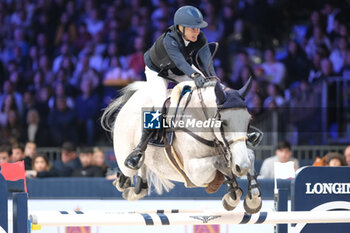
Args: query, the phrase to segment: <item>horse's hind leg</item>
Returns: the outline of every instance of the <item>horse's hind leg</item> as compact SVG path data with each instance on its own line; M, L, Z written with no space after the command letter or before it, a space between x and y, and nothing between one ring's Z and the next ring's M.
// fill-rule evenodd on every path
M142 198L148 194L148 190L147 173L147 167L144 165L138 170L137 175L135 179L135 187L130 187L126 188L123 192L123 198L129 201L134 201L138 200Z
M120 171L118 171L116 175L117 178L113 181L113 185L116 187L118 191L122 192L127 188L131 186L131 181L130 177L126 176Z
M257 180L257 176L255 172L254 166L255 156L252 150L248 150L248 154L249 158L251 161L251 167L249 171L247 176L248 180L248 192L244 200L244 208L246 212L252 214L256 213L260 210L262 206L261 193Z

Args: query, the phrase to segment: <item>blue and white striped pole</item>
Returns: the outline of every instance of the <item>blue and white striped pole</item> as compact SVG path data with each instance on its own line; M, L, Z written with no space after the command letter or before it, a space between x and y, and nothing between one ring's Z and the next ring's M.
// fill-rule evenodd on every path
M201 213L197 212L193 213L119 213L104 211L44 211L39 212L34 212L30 214L30 219L33 224L39 224L43 226L117 226L126 225L130 226L177 225L196 225L219 224L277 224L300 223L343 223L350 222L350 211L311 211L275 212L260 212L256 214L249 214L242 212L231 212L223 211L219 212L213 211L209 211Z

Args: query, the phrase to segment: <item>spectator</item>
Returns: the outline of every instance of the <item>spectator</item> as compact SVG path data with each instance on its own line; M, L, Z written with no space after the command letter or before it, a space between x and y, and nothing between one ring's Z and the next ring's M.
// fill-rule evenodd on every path
M28 113L28 111L32 109L36 109L36 103L35 96L35 92L31 90L26 90L23 95L23 114L21 117L21 122L25 128L26 126L26 121L27 121L26 117Z
M39 59L39 70L44 76L44 83L45 85L52 84L52 83L54 80L54 74L52 70L50 61L49 60L48 56L44 55L41 55Z
M90 54L85 53L81 55L74 71L73 76L69 81L71 85L75 87L75 88L79 88L79 85L81 81L83 74L89 71L90 67Z
M43 125L47 126L47 120L49 116L50 110L49 105L48 107L48 102L51 95L51 88L49 85L45 85L42 89L41 88L38 94L37 92L36 101L36 109L38 110L40 117L40 119L43 124Z
M94 165L93 164L93 153L92 149L88 148L82 148L79 154L79 158L82 166L79 168L74 170L72 177L104 177L103 172L101 168Z
M313 10L310 15L310 23L307 27L306 38L307 40L312 36L314 28L317 27L325 28L325 24L323 16L321 15L319 11L315 10Z
M291 84L298 82L306 82L307 80L309 69L309 62L307 58L306 54L295 40L290 40L288 44L287 53L287 57L282 61L286 67L287 74L286 81L286 87L290 87Z
M216 19L218 18L214 15L212 14L208 16L210 17L206 17L206 19L208 23L208 27L207 27L202 30L203 32L206 36L208 41L211 42L220 42L222 38L224 31L224 26L222 22Z
M85 19L85 22L87 26L87 30L92 36L98 33L102 30L104 26L104 22L103 21L99 19L99 13L97 9L92 9L89 14L89 17Z
M330 41L326 35L324 33L322 28L318 26L316 26L315 28L314 26L313 36L309 39L305 48L305 50L310 60L317 51L319 47L324 46L329 50L331 49L331 45Z
M320 78L322 73L321 70L321 61L323 57L324 56L320 53L318 52L314 54L311 61L311 65L308 78L308 82L311 83L315 81Z
M347 165L350 166L350 145L348 145L345 150L344 153L344 155L346 159Z
M265 99L264 103L264 107L267 108L268 106L272 101L275 102L276 106L277 107L281 107L285 102L285 100L281 93L280 89L279 88L276 84L272 84L272 83L268 85L267 90L268 97Z
M344 155L341 154L336 152L330 152L325 155L326 159L325 160L327 166L335 167L340 166L346 166L347 164Z
M48 144L48 132L46 129L44 124L40 121L40 117L38 111L35 109L30 109L27 114L26 128L24 128L23 133L23 139L22 141L26 142L30 142L34 144L34 145L43 146L47 146Z
M4 104L5 100L8 95L12 95L15 101L16 102L12 104L15 104L17 109L20 112L18 113L22 113L22 94L16 91L12 82L8 80L4 82L3 89L3 93L4 94L0 95L0 109L2 109L2 107Z
M22 161L25 159L24 149L22 144L16 144L12 145L11 162L15 162Z
M71 21L67 12L63 12L60 18L60 23L57 28L56 33L55 40L55 44L56 46L60 44L61 44L64 33L68 33L69 41L67 42L71 43L75 42L77 36L77 32L75 24L72 22Z
M250 62L248 53L244 51L242 51L238 53L233 60L232 64L233 68L231 76L229 82L232 86L232 87L236 88L240 87L242 81L244 81L239 79L242 77L242 69L247 66L250 66ZM251 74L253 73L252 71Z
M1 107L0 108L0 126L5 126L8 124L8 120L10 111L14 111L16 112L18 111L18 107L16 102L15 99L14 95L10 94L8 95L6 95L3 103Z
M5 163L7 163L11 162L11 155L12 151L11 150L11 146L4 145L0 145L0 164Z
M59 71L62 62L65 57L70 57L72 59L73 63L76 63L75 57L71 57L70 52L70 45L67 43L63 43L60 48L60 53L54 60L52 70L55 74L56 73Z
M13 110L10 110L7 114L7 124L3 127L0 128L1 132L1 136L0 140L2 140L7 143L14 144L19 142L20 140L22 129L21 124L21 120L19 115L17 111Z
M80 138L80 141L86 143L91 146L93 144L97 126L95 120L97 118L99 111L99 99L98 95L94 93L91 80L87 79L82 80L80 87L82 94L78 96L75 102L75 108L77 115L77 120L78 126L77 126Z
M26 173L25 173L27 178L39 178L52 177L56 177L58 174L54 167L51 164L47 156L42 154L37 154L33 157L32 168L34 169L26 171Z
M87 30L86 24L84 23L80 23L78 27L78 33L77 38L75 42L75 45L79 51L84 48L87 43L91 40L91 36L89 32Z
M327 1L324 5L322 11L322 12L327 18L327 33L331 33L334 29L334 22L337 15L339 14L340 10L334 7L334 5L331 1Z
M74 144L70 142L64 142L61 148L61 159L56 161L53 165L54 169L58 170L57 171L58 176L63 177L70 177L76 169L80 169L81 165L80 161L77 155L76 148Z
M106 176L107 170L109 170L110 169L106 163L105 164L105 160L104 151L100 148L98 147L94 147L93 150L93 160L92 164L102 169L103 176Z
M344 65L346 54L348 48L348 44L347 39L343 37L340 37L336 39L336 48L331 52L330 57L329 57L333 65L333 70L335 74L339 74L341 71Z
M313 83L319 81L323 80L327 80L327 78L332 76L335 75L333 71L333 65L329 58L323 58L320 62L320 73L316 74L313 76L309 76L309 82Z
M25 170L32 170L32 166L33 158L36 153L36 144L33 142L27 142L25 145L24 153L25 155L24 161L25 163Z
M342 70L341 73L341 74L343 77L348 76L350 75L350 51L349 49L346 53L344 61L344 65Z
M265 159L262 165L260 172L260 177L263 178L274 178L274 162L278 162L285 163L289 161L293 161L295 170L299 169L299 164L298 160L292 157L292 152L290 143L286 141L281 141L283 142L279 142L276 148L276 155L272 157Z
M54 95L50 97L49 102L48 100L48 105L52 111L55 108L57 99L60 98L66 98L66 101L68 108L73 109L75 105L74 100L72 97L67 94L67 91L65 86L64 83L60 82L57 82L55 86Z
M145 55L143 55L145 51L145 42L143 38L141 37L137 37L134 41L134 53L131 54L129 58L129 67L134 71L135 75L140 76L142 76L144 72L145 66L143 56Z
M274 49L271 48L266 50L264 55L265 61L261 66L263 68L265 76L265 81L276 84L277 85L282 88L284 88L285 84L285 80L286 70L284 64L275 60L275 53Z
M76 120L76 115L75 111L67 106L66 97L59 97L56 101L54 110L50 114L48 118L48 124L50 127L50 134L52 138L53 145L57 145L62 144L65 140L69 140L75 142L77 141Z

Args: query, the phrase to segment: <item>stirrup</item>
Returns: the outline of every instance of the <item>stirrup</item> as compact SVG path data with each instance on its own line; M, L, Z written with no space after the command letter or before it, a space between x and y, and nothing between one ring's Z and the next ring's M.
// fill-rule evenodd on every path
M145 152L142 152L140 148L136 147L133 152L125 159L124 164L127 167L133 170L137 170L141 168L144 162L145 156Z

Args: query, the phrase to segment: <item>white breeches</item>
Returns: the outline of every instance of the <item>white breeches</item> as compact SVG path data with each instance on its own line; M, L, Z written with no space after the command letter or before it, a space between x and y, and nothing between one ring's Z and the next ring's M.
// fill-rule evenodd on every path
M146 66L145 67L145 72L148 88L150 91L153 106L157 109L161 109L165 100L166 100L167 96L167 90L169 81L159 76L158 77L158 73L150 69ZM186 81L191 81L194 79L192 79L186 75L183 75L179 76L169 72L170 73L169 78L173 79L179 82ZM193 64L192 68L198 72L201 73Z

